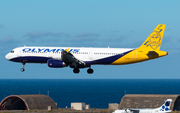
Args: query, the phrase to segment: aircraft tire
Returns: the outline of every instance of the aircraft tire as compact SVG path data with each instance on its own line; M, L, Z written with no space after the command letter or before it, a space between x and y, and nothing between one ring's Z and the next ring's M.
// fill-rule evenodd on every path
M26 70L23 68L21 68L21 71L24 72Z
M80 72L79 68L74 68L73 71L75 73L79 73Z
M89 68L87 71L88 74L92 74L94 72L93 69Z

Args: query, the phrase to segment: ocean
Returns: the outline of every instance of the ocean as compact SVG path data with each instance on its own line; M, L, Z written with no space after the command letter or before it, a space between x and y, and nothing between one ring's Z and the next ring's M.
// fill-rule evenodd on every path
M86 104L90 104L91 109L92 108L108 108L108 104L111 103L120 103L122 97L126 94L180 94L180 79L169 79L171 80L165 79L0 79L0 101L4 99L6 97L10 95L15 95L36 94L41 94L48 95L57 103L57 107L60 108L64 108L66 107L70 108L71 102L85 102Z

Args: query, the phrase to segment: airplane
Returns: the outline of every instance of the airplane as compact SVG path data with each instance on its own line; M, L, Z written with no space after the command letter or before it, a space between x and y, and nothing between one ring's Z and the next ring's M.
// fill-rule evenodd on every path
M166 24L159 24L139 48L94 48L76 47L34 47L30 46L18 47L14 49L4 57L10 61L23 63L22 64L21 72L25 71L24 67L26 63L47 63L48 66L52 68L61 68L69 66L71 68L73 68L73 72L77 74L78 73L80 72L79 68L89 68L87 71L88 74L91 74L95 71L90 67L93 65L120 65L129 64L146 61L168 55L169 54L165 51L161 51L160 49Z
M111 113L170 113L171 112L170 108L172 101L172 99L167 99L163 105L161 107L153 109L150 108L146 109L141 109L127 108L124 110L116 110L113 112Z

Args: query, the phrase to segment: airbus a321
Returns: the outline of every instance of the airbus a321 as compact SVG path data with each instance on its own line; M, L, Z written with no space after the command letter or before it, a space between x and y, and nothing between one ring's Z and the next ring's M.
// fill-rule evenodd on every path
M93 65L119 65L130 64L149 60L165 56L168 54L166 51L161 51L160 49L166 24L159 24L145 41L139 48L96 48L74 47L35 47L29 46L19 47L14 49L4 57L10 61L23 63L22 64L23 68L21 68L21 72L25 71L24 67L26 63L47 63L48 66L52 68L61 68L69 66L71 68L73 68L73 72L75 73L79 73L80 72L79 68L89 68L87 71L88 75L93 73L93 69L90 67Z
M163 105L161 107L153 109L149 108L150 109L138 109L128 108L124 110L116 110L112 113L170 113L171 112L170 108L172 101L172 99L167 99Z

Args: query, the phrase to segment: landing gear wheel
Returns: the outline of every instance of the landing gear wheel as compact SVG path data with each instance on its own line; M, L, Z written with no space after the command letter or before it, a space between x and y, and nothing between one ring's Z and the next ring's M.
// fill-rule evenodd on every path
M92 74L94 72L93 69L89 68L87 71L88 74Z
M24 72L26 70L23 68L21 68L21 71Z
M73 71L75 73L79 73L80 72L79 68L74 68Z

